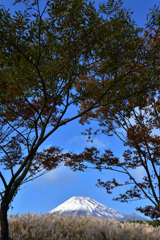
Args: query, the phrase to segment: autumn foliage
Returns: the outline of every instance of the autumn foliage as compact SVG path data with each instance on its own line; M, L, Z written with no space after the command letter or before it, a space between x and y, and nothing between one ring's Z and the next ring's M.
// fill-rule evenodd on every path
M83 171L88 168L94 168L100 171L104 170L108 170L121 173L127 176L129 181L119 182L114 178L107 181L103 181L99 179L97 185L105 188L108 194L111 194L114 188L122 186L127 186L126 192L122 193L112 200L126 202L134 200L148 199L152 205L150 206L137 207L137 210L152 218L160 219L160 137L159 133L160 125L160 86L159 82L160 70L160 65L159 52L160 48L159 41L160 36L159 23L159 13L158 8L154 8L146 28L141 37L145 43L141 49L141 53L137 51L137 54L140 54L139 58L135 55L133 59L127 61L127 57L121 53L123 64L121 73L118 63L113 66L118 68L115 75L109 78L105 77L109 75L108 70L104 67L108 60L107 59L102 63L97 66L98 72L104 73L104 77L103 88L107 85L111 86L114 84L118 87L114 90L108 90L107 96L100 103L98 109L90 111L86 115L82 116L80 122L83 124L87 123L90 124L94 121L98 121L99 125L99 129L93 129L91 124L84 134L88 136L88 140L92 142L92 136L99 134L104 134L107 136L117 136L123 142L125 151L120 158L116 157L112 151L107 149L103 153L94 147L85 149L83 153L79 154L71 154L71 160L66 164L74 170L79 170ZM133 172L137 170L142 167L145 173L141 180L135 178ZM82 110L87 105L93 102L96 93L88 95L88 101L84 101L81 106ZM106 104L109 98L111 104ZM119 80L123 77L123 82ZM87 77L92 79L91 75ZM136 65L136 69L132 67ZM123 98L124 94L127 98ZM102 88L100 84L99 89Z
M8 229L7 213L11 203L19 190L22 184L32 180L65 162L69 165L80 170L85 168L84 160L96 164L97 168L113 169L118 166L124 174L128 174L128 169L141 165L145 168L147 175L142 183L134 182L137 187L127 193L127 199L135 195L139 197L139 189L148 197L147 189L151 186L152 201L157 207L158 201L154 186L154 182L149 186L152 177L148 169L148 161L153 169L155 177L159 176L155 167L159 162L159 136L154 134L153 129L158 129L160 105L158 80L159 76L159 37L158 18L156 14L148 21L148 30L145 31L137 26L131 16L131 12L124 8L121 0L114 1L110 0L105 4L101 4L97 10L91 2L80 0L71 0L67 1L53 0L44 1L42 6L39 1L15 0L14 5L22 4L24 10L10 13L4 6L0 6L0 100L0 166L0 178L2 185L0 194L1 200L0 212L1 220L1 240L8 239ZM115 157L111 150L107 150L102 154L94 148L86 150L78 156L72 153L64 153L59 147L53 146L47 149L43 149L45 140L52 136L56 130L79 117L82 124L96 118L100 122L101 131L106 134L115 133L117 128L122 128L126 129L125 144L129 146L129 150L124 153L123 160ZM109 181L114 186L118 186L117 180ZM77 109L69 114L70 109ZM91 129L87 132L91 135ZM5 179L6 171L8 177Z
M8 229L7 213L11 203L19 190L22 184L28 182L67 161L71 153L65 154L60 148L53 146L47 149L43 149L45 140L52 136L58 128L72 121L85 115L84 119L88 118L88 113L93 114L99 111L104 105L109 107L113 102L118 104L118 100L126 99L130 96L144 89L145 87L133 89L134 84L126 77L138 74L138 70L146 67L142 66L145 44L144 39L140 37L141 29L136 26L135 22L131 20L131 13L122 7L122 1L109 1L105 4L101 4L97 10L91 2L80 0L73 0L65 1L53 0L43 1L43 7L39 0L35 1L15 0L14 5L22 4L22 11L9 12L4 6L0 6L0 104L0 166L0 178L2 185L0 194L1 200L0 214L1 218L1 240L8 239ZM75 110L68 116L68 112L73 105ZM123 91L123 87L127 83L129 88ZM112 98L118 94L117 100ZM8 178L4 179L6 171Z

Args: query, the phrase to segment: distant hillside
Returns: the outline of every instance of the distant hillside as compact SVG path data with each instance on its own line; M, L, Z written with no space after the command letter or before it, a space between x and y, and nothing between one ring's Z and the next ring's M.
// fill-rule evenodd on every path
M121 220L122 221L134 221L138 220L139 221L146 221L149 219L140 216L134 213L132 213L132 214L124 216Z

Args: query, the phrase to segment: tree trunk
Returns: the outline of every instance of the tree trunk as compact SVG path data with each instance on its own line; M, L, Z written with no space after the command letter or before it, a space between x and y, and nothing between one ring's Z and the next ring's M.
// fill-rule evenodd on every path
M0 218L1 222L1 240L8 240L9 236L9 228L8 221L7 217L8 207L4 206L6 207L4 207L1 202Z

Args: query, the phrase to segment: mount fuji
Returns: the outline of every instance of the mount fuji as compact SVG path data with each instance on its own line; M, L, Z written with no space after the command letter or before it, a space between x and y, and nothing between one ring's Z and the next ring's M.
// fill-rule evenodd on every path
M49 213L62 214L74 214L86 216L90 216L106 218L114 218L115 220L122 221L131 220L129 219L133 217L133 215L135 216L137 220L142 220L142 217L139 216L134 214L128 215L107 207L104 205L89 197L76 197L74 196L49 212ZM148 220L144 218L143 218L143 220Z

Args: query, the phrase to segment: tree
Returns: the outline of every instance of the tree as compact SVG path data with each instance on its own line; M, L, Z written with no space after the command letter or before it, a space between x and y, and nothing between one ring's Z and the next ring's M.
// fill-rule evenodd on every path
M122 173L122 177L120 181L117 181L115 177L106 181L98 179L97 185L105 188L108 194L111 194L114 188L122 186L128 186L126 192L120 193L118 197L112 199L116 201L127 202L131 200L149 199L152 205L142 207L138 207L135 209L152 218L160 219L160 150L159 122L160 106L160 96L151 95L144 99L144 101L140 107L133 99L129 99L130 116L123 112L124 108L120 108L121 112L110 113L112 118L112 124L114 120L114 128L112 128L112 132L117 135L128 149L124 151L122 157L116 157L111 149L106 149L103 154L96 147L87 148L80 154L75 154L71 153L70 160L65 164L75 170L83 171L89 168L94 168L100 171L105 170L109 170ZM138 170L140 167L144 169L144 175L141 180L137 179L134 174L134 171ZM102 130L104 135L106 128L103 118L103 126ZM128 175L128 181L123 181L123 175ZM93 167L89 164L95 165ZM107 130L106 133L108 135ZM108 112L107 117L108 119Z
M67 1L55 0L48 0L42 7L39 0L33 1L17 0L15 4L23 4L24 11L11 12L2 6L0 10L0 36L1 40L0 49L1 54L0 61L0 101L1 105L0 110L0 162L1 166L0 177L3 187L0 194L1 198L0 217L1 215L1 240L8 239L8 228L7 213L11 203L16 195L22 184L32 180L50 170L55 168L69 157L69 154L65 154L57 147L51 147L42 151L38 151L39 147L60 127L86 114L93 109L98 108L101 101L105 98L106 105L112 102L108 96L111 91L120 93L119 99L130 97L130 92L122 92L125 81L125 77L137 71L139 63L138 57L141 53L143 42L139 36L140 30L131 19L130 13L122 7L122 1L108 1L106 5L102 4L98 10L95 9L92 3L81 0L71 0ZM117 45L121 52L122 60L118 59L118 71L115 67ZM126 49L128 56L128 69L123 69ZM74 110L72 116L68 116L68 111L72 106L76 106L78 111ZM101 64L107 71L106 77L100 70ZM95 96L92 101L88 101L88 96L93 92ZM119 78L115 78L118 72L124 72ZM5 172L7 172L9 177L5 178ZM86 107L82 104L86 100ZM138 92L136 88L134 94Z
M127 76L126 82L131 81L135 84L135 87L124 86L124 91L130 91L132 96L126 99L122 99L118 101L114 101L115 98L120 99L118 95L122 93L117 92L116 96L111 92L109 97L112 101L111 105L106 105L104 100L99 108L90 112L81 119L81 123L91 123L93 119L99 121L99 129L93 132L92 128L89 128L86 133L92 142L92 136L101 133L110 136L117 135L119 139L124 143L125 150L121 158L116 157L110 149L106 150L102 153L95 147L85 149L82 153L78 154L71 153L70 157L71 159L65 164L75 170L83 171L88 168L95 168L101 171L103 169L109 170L122 173L122 176L127 175L129 180L122 183L122 181L118 182L116 178L110 179L106 182L99 179L97 186L104 186L109 195L115 187L126 186L129 188L125 192L120 194L119 197L112 199L116 201L126 202L133 200L148 199L151 203L151 205L142 207L136 207L137 210L152 218L160 219L160 137L159 133L160 127L160 86L159 82L160 70L159 68L160 64L159 52L160 48L160 34L159 21L160 11L156 6L152 13L147 25L148 29L145 30L143 36L145 48L145 53L142 57L139 63L140 68L135 72ZM134 171L138 170L140 167L143 168L145 173L141 181L134 176ZM145 91L141 92L133 96L131 92L137 88L142 88L141 84L144 84L146 87Z

